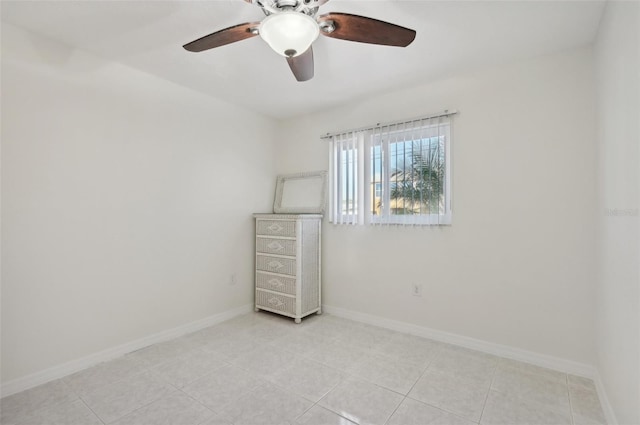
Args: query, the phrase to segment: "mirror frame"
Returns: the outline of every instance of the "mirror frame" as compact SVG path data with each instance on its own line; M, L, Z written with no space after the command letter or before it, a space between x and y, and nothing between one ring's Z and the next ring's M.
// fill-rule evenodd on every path
M277 176L275 201L274 202L274 213L283 214L302 214L306 213L313 214L323 214L325 210L327 186L327 171L316 171L314 172L307 172L282 175ZM283 198L286 182L293 180L316 180L318 179L322 179L322 185L319 196L317 207L302 207L296 206L294 201L293 205L283 206Z

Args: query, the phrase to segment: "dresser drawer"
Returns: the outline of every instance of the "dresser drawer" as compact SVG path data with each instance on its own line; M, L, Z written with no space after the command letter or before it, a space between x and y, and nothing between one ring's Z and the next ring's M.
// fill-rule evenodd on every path
M283 255L294 256L296 255L296 240L284 239L275 239L258 237L256 240L256 248L257 252L262 253Z
M294 237L296 236L296 222L292 220L257 220L256 225L256 229L257 235L277 236Z
M292 315L296 315L296 298L283 295L279 295L260 290L256 290L256 306L275 310L287 313Z
M295 276L296 274L296 260L294 259L274 257L263 255L258 254L256 257L256 266L257 270L259 270L288 275Z
M276 291L292 295L296 295L296 279L292 277L276 276L260 272L256 272L256 287Z

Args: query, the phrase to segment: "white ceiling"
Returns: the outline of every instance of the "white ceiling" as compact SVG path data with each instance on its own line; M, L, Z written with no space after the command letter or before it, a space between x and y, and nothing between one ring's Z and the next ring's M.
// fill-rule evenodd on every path
M261 20L265 16L258 7L239 0L189 1L1 1L2 20L98 55L276 118L283 118L310 113L374 94L411 86L437 79L468 69L520 60L589 44L594 40L605 1L460 1L332 0L320 8L320 13L335 11L357 14L390 22L417 30L416 40L407 48L384 47L343 41L321 36L314 44L315 78L308 82L296 82L285 60L274 52L258 37L199 53L187 52L180 46L204 35L236 24Z

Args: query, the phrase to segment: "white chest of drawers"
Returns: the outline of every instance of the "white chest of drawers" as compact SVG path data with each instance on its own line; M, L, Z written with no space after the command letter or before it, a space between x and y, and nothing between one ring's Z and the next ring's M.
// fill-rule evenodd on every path
M313 313L321 314L321 223L322 215L316 214L253 214L256 221L255 311L264 310L294 318L296 323L300 323L302 318Z

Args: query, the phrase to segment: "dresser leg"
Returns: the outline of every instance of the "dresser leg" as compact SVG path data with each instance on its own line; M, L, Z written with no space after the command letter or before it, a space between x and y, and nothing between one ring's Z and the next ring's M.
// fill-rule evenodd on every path
M316 312L317 315L321 315L322 314L322 310L321 309Z
M294 319L294 320L296 324L300 324L302 320L299 318L298 318Z
M260 309L256 307L254 308L255 312L259 312L260 310Z

